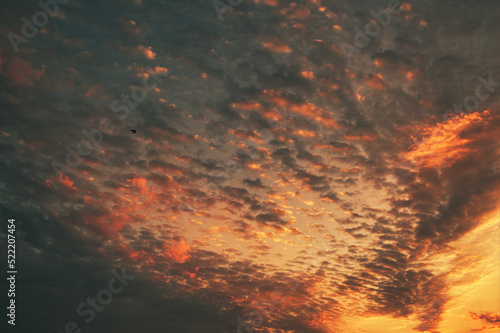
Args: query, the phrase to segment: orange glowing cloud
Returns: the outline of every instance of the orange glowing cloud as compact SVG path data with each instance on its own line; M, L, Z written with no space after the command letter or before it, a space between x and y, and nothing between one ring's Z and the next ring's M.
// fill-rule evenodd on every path
M144 250L138 251L136 251L132 249L126 245L122 243L118 243L117 248L118 252L125 258L131 262L136 262L143 261L148 258L147 254ZM150 261L151 257L149 256Z
M132 183L133 186L137 187L140 191L141 194L145 194L146 195L151 193L152 189L151 188L150 190L146 184L146 179L142 177L135 177L132 179L126 181Z
M172 244L164 244L164 248L166 249L165 254L168 257L175 261L175 262L182 263L190 259L191 256L186 253L190 250L190 248L186 243L186 241L182 238L181 237L178 241Z
M61 178L60 183L67 188L68 188L72 190L76 190L76 186L75 188L74 183L68 176L64 176L63 174L61 174Z
M411 4L407 3L402 3L401 5L401 9L404 11L410 11L411 9Z
M168 73L168 69L164 67L157 66L152 69L152 72L157 73Z
M247 111L256 110L261 110L261 106L260 103L254 102L242 102L238 103L234 103L231 105L233 108Z
M316 144L315 143L314 148L325 149L327 149L335 151L342 152L348 151L352 149L351 147L345 144Z
M151 50L152 49L151 45L150 47L145 47L141 45L141 46L138 47L138 50L147 58L152 60L153 59L156 57L156 53Z
M457 161L462 159L474 151L474 149L468 145L472 140L461 136L461 133L475 124L488 122L490 115L488 110L483 112L476 112L469 114L456 116L444 122L429 126L422 130L423 137L422 141L416 144L408 151L403 155L406 159L414 161L424 167L446 167L451 165Z
M422 72L420 70L416 69L410 69L407 65L403 65L399 68L398 72L406 78L406 80L411 81L412 81L422 76Z
M232 107L237 110L248 111L252 111L259 112L261 116L269 120L278 121L283 120L283 115L276 110L274 109L268 109L263 107L260 103L252 101L253 102L243 102L235 103L231 104Z
M334 128L338 128L338 122L330 116L322 109L318 107L312 103L297 103L293 102L277 93L274 92L264 91L267 96L268 100L275 104L280 108L284 108L290 111L304 116L319 122L323 124L324 126Z
M287 53L291 52L291 48L286 45L282 43L278 42L262 42L263 46L272 51L278 53Z
M100 216L90 216L86 219L85 224L92 229L102 235L103 235L108 239L117 239L119 231L123 229L124 225L130 222L130 217L126 215L122 214L107 214Z
M249 169L254 170L258 170L260 171L265 169L260 164L256 163L249 163L248 166Z
M261 3L266 4L270 6L277 6L279 0L252 0L256 3L259 4Z
M304 78L313 79L315 76L313 72L311 71L302 71L301 74Z
M380 74L376 74L378 75L369 75L365 78L365 82L372 88L376 90L385 90L386 88L383 78Z
M316 132L311 131L299 130L295 130L297 131L293 131L293 134L303 137L312 138L316 137Z
M416 70L411 70L413 71L410 71L406 73L406 77L408 81L412 81L414 79L419 75L420 75L420 71Z
M346 135L343 137L347 140L354 141L375 141L377 138L378 137L374 134L364 134L362 135Z
M144 78L149 78L151 75L151 73L156 73L154 74L161 73L168 73L168 69L164 67L160 67L158 66L151 68L140 66L136 66L135 69L137 73L137 77ZM155 89L157 91L158 91L156 87Z
M471 319L478 320L482 320L486 322L495 325L491 328L500 328L500 314L484 313L479 313L469 312L469 315Z
M260 144L263 142L259 139L259 135L257 132L253 131L238 129L233 129L230 133L237 137L244 140L251 140Z

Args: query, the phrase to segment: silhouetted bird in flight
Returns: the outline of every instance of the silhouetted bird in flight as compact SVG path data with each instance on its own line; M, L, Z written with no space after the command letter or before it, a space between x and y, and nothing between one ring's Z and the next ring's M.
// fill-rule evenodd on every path
M136 132L136 130L130 130L130 133L131 131L134 135Z

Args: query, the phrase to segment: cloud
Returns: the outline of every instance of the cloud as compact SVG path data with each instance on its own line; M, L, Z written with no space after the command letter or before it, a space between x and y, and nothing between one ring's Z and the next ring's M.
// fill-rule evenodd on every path
M483 322L489 326L484 326L481 328L474 329L471 331L478 331L491 330L500 327L500 315L496 314L488 313L481 313L469 312L469 317L474 320L479 320Z
M39 70L33 69L31 63L23 60L19 58L15 58L8 63L6 72L8 77L14 84L21 85L33 85L33 80L38 80L45 75L45 68L43 67Z
M92 1L65 7L64 18L53 21L27 45L21 45L17 56L7 43L0 48L0 105L0 146L4 157L1 161L0 202L4 215L18 218L18 241L24 277L18 300L30 321L20 322L20 332L61 331L68 320L82 321L73 311L80 302L106 286L111 268L125 266L138 277L89 325L81 328L94 332L172 329L176 332L230 332L277 289L283 302L258 326L262 332L386 332L388 327L407 331L450 331L442 321L454 300L451 280L465 274L484 255L467 246L456 252L457 243L477 231L498 208L500 123L496 85L481 90L486 95L478 108L443 119L443 113L475 92L479 77L498 72L498 48L491 41L491 32L499 30L495 4L484 0L479 6L466 1L403 3L402 10L361 52L347 60L339 47L341 42L352 42L358 26L362 28L384 7L368 1L323 3L319 1L288 3L273 0L244 1L220 21L210 2L155 1ZM86 139L105 117L116 127L74 167L68 166L68 152ZM0 26L2 33L21 30L23 16L30 17L37 8L8 0ZM166 73L173 73L139 102L132 100L133 89ZM479 308L468 316L487 328L496 326L496 316ZM126 118L111 107L116 99L130 110ZM478 244L491 244L487 232ZM458 266L451 258L460 254L464 258ZM51 168L58 161L60 176ZM299 282L293 291L290 280Z

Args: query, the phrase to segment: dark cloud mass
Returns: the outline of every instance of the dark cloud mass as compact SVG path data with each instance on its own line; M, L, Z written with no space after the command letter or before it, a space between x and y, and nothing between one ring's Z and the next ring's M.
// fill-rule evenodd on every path
M0 41L0 189L1 245L6 249L9 217L16 219L16 326L6 324L6 298L2 298L2 322L8 332L63 332L70 321L84 332L264 333L447 332L499 331L499 295L491 296L483 288L500 282L497 262L500 202L500 46L499 2L491 0L419 1L262 0L222 1L133 0L7 1L1 3ZM122 267L135 278L89 321L76 308L99 293ZM38 14L46 2L49 15ZM10 287L2 280L2 296Z

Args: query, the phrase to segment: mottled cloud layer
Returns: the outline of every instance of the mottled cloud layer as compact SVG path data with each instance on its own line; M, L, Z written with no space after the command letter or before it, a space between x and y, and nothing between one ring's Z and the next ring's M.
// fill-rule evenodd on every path
M16 53L7 36L11 32L22 35L23 21L41 9L36 1L1 3L0 85L1 217L18 219L18 332L62 332L67 321L76 321L85 332L236 332L241 325L259 332L316 333L343 332L465 332L498 329L498 294L493 302L482 301L474 289L498 276L498 265L491 264L491 251L498 251L500 176L500 94L498 2L492 1L392 1L322 1L244 0L220 18L211 1L170 1L152 0L69 1ZM75 306L107 285L113 268L124 266L137 278L87 325L75 312ZM377 23L384 8L393 8L388 24ZM452 314L465 323L459 328L447 323ZM455 303L466 296L479 302L463 302L463 309Z

